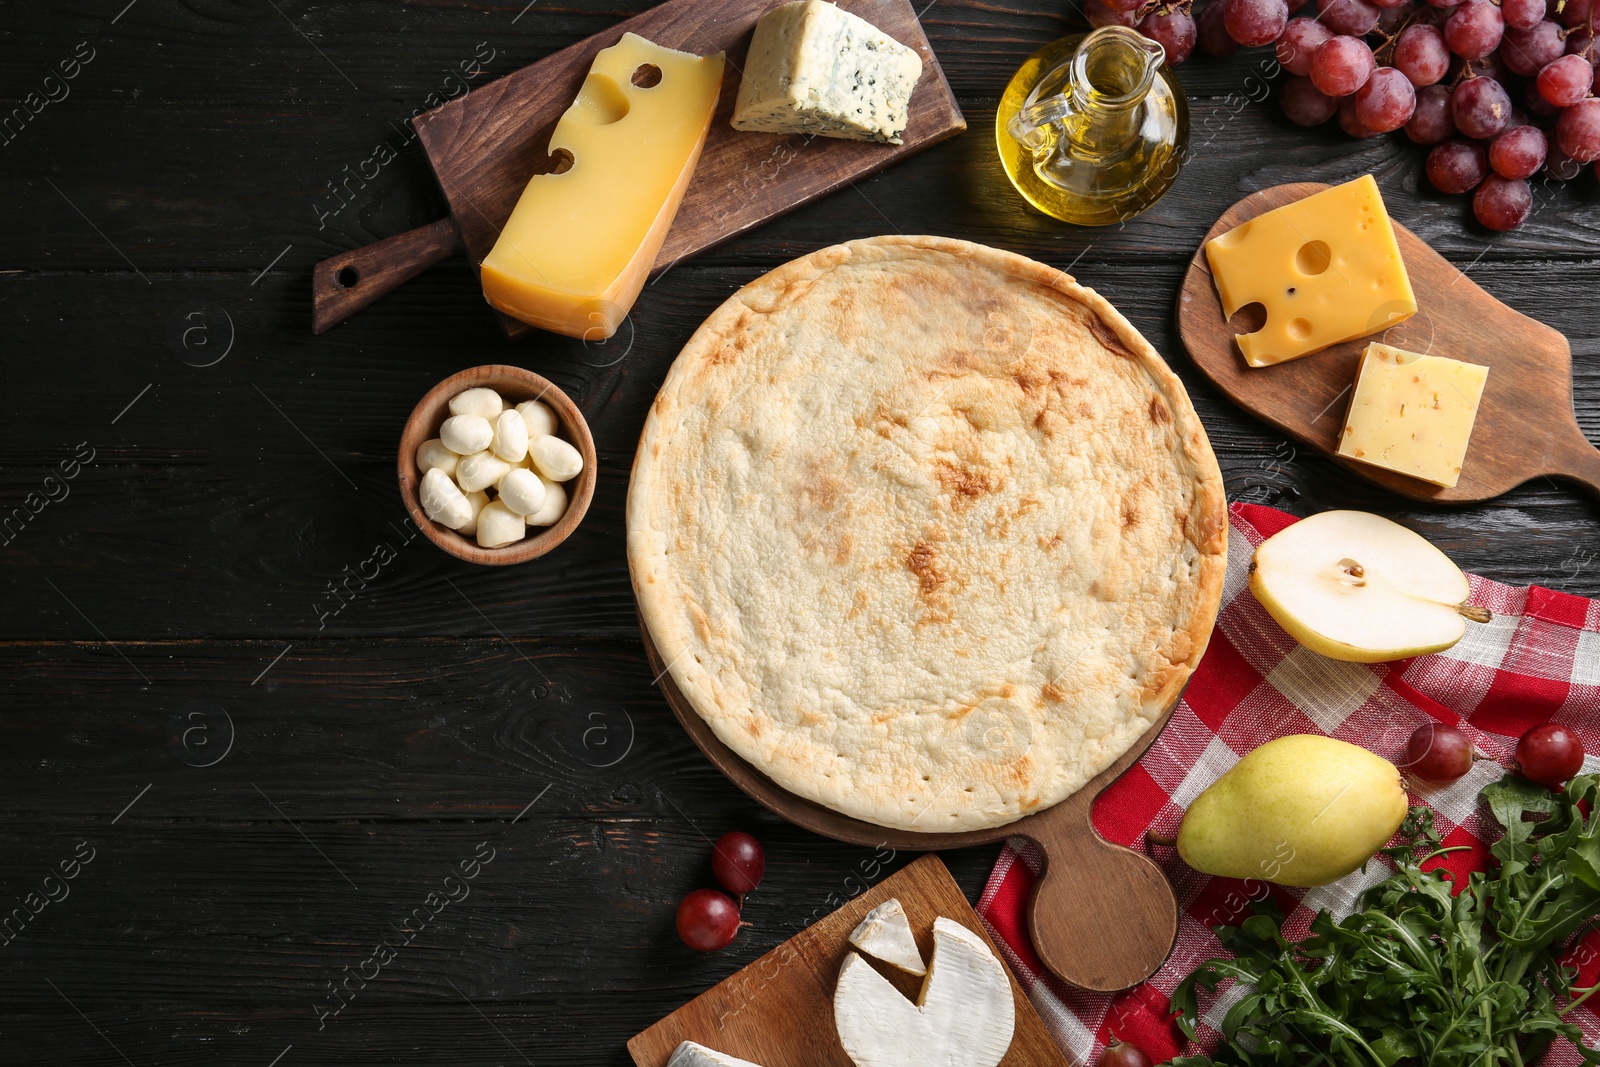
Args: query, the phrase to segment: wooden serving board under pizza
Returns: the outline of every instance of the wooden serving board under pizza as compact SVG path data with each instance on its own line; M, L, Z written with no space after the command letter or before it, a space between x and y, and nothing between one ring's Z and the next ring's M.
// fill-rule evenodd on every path
M1225 318L1202 243L1186 273L1176 314L1181 337L1194 362L1231 400L1302 443L1327 454L1356 473L1405 496L1431 502L1460 504L1488 500L1532 479L1547 475L1572 481L1600 496L1600 451L1588 442L1573 413L1571 347L1561 332L1521 314L1492 296L1412 232L1395 221L1392 226L1419 306L1416 314L1379 336L1351 341L1273 367L1247 367L1233 337L1260 328L1259 304L1241 309L1231 322ZM1336 455L1361 354L1372 339L1415 352L1437 354L1490 368L1459 483L1447 488ZM1207 234L1206 242L1255 217L1329 188L1320 183L1295 183L1260 190L1229 208Z
M552 167L547 148L553 127L573 101L597 53L631 32L665 47L705 55L723 51L728 59L720 99L696 169L652 270L658 271L839 189L964 131L967 124L909 0L839 0L838 7L860 16L920 55L924 69L910 101L901 145L735 131L730 122L746 52L757 19L779 0L671 0L417 117L412 121L449 206L448 218L324 260L315 267L313 282L313 330L319 334L463 249L474 266L489 254L529 178ZM535 328L501 315L507 335L515 337Z
M848 936L869 911L893 897L901 902L925 960L931 958L933 922L940 916L956 921L981 936L1004 966L1004 958L939 857L923 856L631 1039L627 1047L637 1067L663 1067L679 1044L686 1040L768 1067L853 1067L835 1029L832 999L839 970L851 948ZM1068 1067L1068 1061L1007 966L1015 1007L1015 1027L1011 1045L999 1067ZM881 967L880 971L913 1001L922 980Z

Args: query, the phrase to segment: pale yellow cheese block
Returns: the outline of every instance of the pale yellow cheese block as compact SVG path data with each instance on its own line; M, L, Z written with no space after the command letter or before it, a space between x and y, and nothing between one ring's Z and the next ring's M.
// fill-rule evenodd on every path
M720 53L706 58L665 48L627 32L619 43L598 53L574 103L557 123L548 147L552 158L570 158L570 167L559 173L537 174L530 180L492 251L481 264L481 281L488 303L514 318L559 333L595 340L611 337L631 308L661 247L699 157L719 95L725 57Z
M1207 257L1226 317L1257 301L1266 308L1266 324L1254 333L1235 336L1241 352L1250 367L1263 367L1298 358L1345 341L1379 332L1412 316L1418 307L1378 187L1370 174L1261 215L1206 243Z
M1408 352L1374 341L1365 352L1337 453L1342 456L1451 488L1456 485L1461 472L1489 368L1441 356Z

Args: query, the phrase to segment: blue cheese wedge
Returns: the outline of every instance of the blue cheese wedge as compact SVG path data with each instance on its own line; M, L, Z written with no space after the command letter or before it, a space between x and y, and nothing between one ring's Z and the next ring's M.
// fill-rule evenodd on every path
M787 134L799 133L899 145L907 123L909 100L922 72L922 61L915 51L890 37L865 20L823 0L793 0L768 11L756 24L731 124L741 131Z

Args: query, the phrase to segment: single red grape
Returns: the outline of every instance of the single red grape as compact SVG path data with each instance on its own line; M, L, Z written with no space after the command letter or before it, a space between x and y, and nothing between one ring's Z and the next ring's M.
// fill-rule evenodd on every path
M1418 90L1415 112L1405 128L1408 136L1414 142L1425 145L1434 145L1457 132L1451 112L1451 93L1448 87L1440 85L1431 85Z
M699 889L688 894L679 905L676 915L676 928L682 942L692 949L702 952L715 951L725 947L734 940L740 925L738 906L730 897L716 889Z
M1530 728L1519 741L1515 752L1519 773L1533 782L1555 788L1567 781L1581 770L1585 754L1581 740L1571 728L1559 723L1549 722Z
M1335 34L1343 34L1360 37L1370 33L1377 24L1379 16L1379 8L1368 0L1319 0L1318 19Z
M1193 52L1197 37L1196 25L1189 12L1179 8L1173 8L1163 13L1160 9L1146 16L1138 25L1140 32L1161 45L1165 53L1166 62L1172 66L1181 65Z
M1399 70L1417 87L1432 85L1442 80L1449 69L1450 55L1443 34L1433 25L1418 23L1405 28L1396 40L1392 59L1394 67Z
M1460 779L1472 769L1474 757L1473 745L1464 733L1457 728L1435 722L1427 722L1418 727L1408 740L1405 759L1402 768L1424 782L1436 784L1446 784Z
M1380 67L1354 95L1356 115L1363 127L1381 133L1386 133L1403 127L1415 112L1416 90L1404 74L1392 67Z
M1489 161L1492 168L1497 174L1510 179L1527 179L1537 172L1544 164L1548 150L1548 141L1542 130L1530 125L1523 125L1508 130L1496 137L1489 147Z
M1443 193L1460 194L1476 188L1488 174L1487 153L1480 143L1457 137L1446 140L1434 146L1427 159L1426 172L1430 182Z
M1563 108L1572 106L1588 96L1595 80L1595 69L1587 59L1580 55L1568 54L1545 66L1538 75L1536 81L1539 93L1552 105Z
M1489 55L1499 46L1506 29L1499 6L1491 0L1467 0L1455 9L1445 22L1443 33L1450 50L1464 59L1478 59Z
M1342 97L1350 95L1367 82L1376 66L1372 51L1364 41L1347 35L1337 35L1323 43L1314 53L1310 76L1318 89L1329 96Z
M1100 28L1110 25L1117 25L1134 28L1138 20L1134 11L1121 11L1110 7L1106 0L1086 0L1083 10L1086 21L1094 28Z
M713 874L720 885L731 893L741 896L754 890L760 884L764 871L764 852L758 841L748 833L735 831L724 834L715 845L712 860Z
M1277 42L1275 55L1278 62L1292 74L1302 76L1310 74L1312 59L1316 49L1332 37L1333 33L1318 20L1310 18L1295 18L1288 23L1283 34Z
M1097 1062L1098 1067L1152 1067L1152 1059L1136 1046L1115 1039L1101 1054Z
M1501 11L1506 25L1511 28L1528 29L1546 18L1546 5L1544 0L1502 0Z
M1451 9L1459 5L1462 0L1425 0L1429 5L1436 8L1446 10Z
M1587 163L1600 159L1600 99L1592 97L1564 109L1558 119L1555 131L1555 138L1563 153L1577 163Z
M1474 193L1473 210L1478 221L1491 230L1506 232L1518 228L1527 220L1532 208L1532 190L1527 180L1506 178L1498 174L1489 174Z
M1413 0L1371 0L1374 4L1384 11L1400 10L1404 9L1405 13L1410 14L1414 13L1412 6ZM1380 29L1384 25L1380 19Z
M1224 20L1224 0L1210 0L1195 15L1198 47L1206 54L1217 57L1224 57L1232 54L1238 50L1239 46L1228 33Z
M1488 139L1502 131L1509 124L1512 107L1509 95L1501 83L1489 77L1478 77L1466 80L1456 87L1452 96L1453 117L1460 132L1475 139Z
M1511 72L1524 76L1534 76L1544 67L1566 53L1562 29L1554 22L1545 20L1526 30L1507 30L1503 44L1499 52L1499 58Z
M1325 122L1334 116L1340 105L1340 99L1328 96L1318 90L1308 77L1293 76L1286 81L1280 99L1280 105L1285 115L1292 121L1301 126L1314 126Z
M1271 44L1284 32L1288 19L1286 0L1222 0L1224 24L1229 35L1242 46L1253 47Z

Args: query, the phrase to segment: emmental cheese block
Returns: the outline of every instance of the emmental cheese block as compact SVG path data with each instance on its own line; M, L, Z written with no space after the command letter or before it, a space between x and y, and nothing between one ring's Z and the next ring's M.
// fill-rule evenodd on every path
M1489 368L1441 356L1412 353L1374 342L1365 351L1337 454L1446 487L1454 487L1459 479Z
M1255 302L1266 309L1266 323L1257 332L1235 336L1241 353L1251 367L1265 367L1301 357L1342 342L1379 332L1414 315L1417 305L1380 192L1371 174L1254 218L1208 242L1204 247L1226 318Z
M593 340L610 338L630 309L663 242L697 162L717 102L725 59L721 53L706 58L662 47L627 32L617 44L598 53L576 99L557 123L548 145L555 169L531 178L479 273L489 304L518 320L563 334Z
M754 31L731 124L740 131L815 135L899 145L907 123L909 100L923 70L919 55L860 17L823 0L791 0L763 14Z

